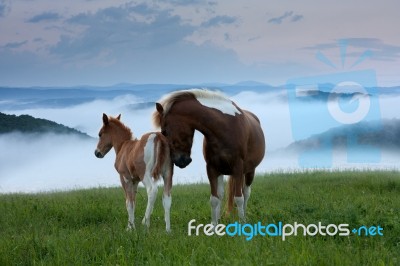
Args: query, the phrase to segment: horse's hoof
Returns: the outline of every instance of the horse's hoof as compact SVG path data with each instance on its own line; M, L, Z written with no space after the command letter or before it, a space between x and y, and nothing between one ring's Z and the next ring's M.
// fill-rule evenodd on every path
M142 224L146 226L148 229L150 226L150 219L146 219L145 216L142 221Z
M135 227L129 226L127 226L126 230L127 232L131 232L131 231L135 230Z
M135 225L133 223L129 222L128 223L126 230L126 231L130 231L135 230Z

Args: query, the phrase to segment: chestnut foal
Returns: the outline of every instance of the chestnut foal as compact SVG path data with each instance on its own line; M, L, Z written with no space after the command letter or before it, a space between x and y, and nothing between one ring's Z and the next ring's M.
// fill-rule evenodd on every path
M99 132L99 141L95 153L95 157L103 158L113 147L116 153L115 167L120 176L122 186L125 192L127 213L129 217L127 230L135 228L134 219L135 199L139 182L142 181L147 191L148 199L146 211L142 223L150 227L150 218L157 194L157 182L161 174L164 181L164 191L162 200L165 213L166 232L170 232L170 221L171 193L173 170L173 164L171 160L169 147L166 139L160 132L153 132L145 134L139 140L133 137L131 130L120 121L121 114L115 118L103 114L103 125Z

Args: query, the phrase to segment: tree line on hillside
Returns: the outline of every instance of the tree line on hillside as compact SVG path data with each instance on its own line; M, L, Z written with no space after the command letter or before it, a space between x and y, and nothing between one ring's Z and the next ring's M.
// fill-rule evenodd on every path
M49 120L37 118L35 118L29 115L22 115L18 116L5 114L0 112L0 134L8 133L12 132L33 133L44 133L67 134L72 134L79 135L85 137L89 137L88 135L77 130Z

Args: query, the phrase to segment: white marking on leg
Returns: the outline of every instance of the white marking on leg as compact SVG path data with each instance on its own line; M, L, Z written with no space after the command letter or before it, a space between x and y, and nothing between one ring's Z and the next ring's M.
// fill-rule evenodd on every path
M218 197L222 200L224 196L224 178L223 180L224 176L222 175L221 174L218 178L218 182L217 191Z
M171 231L170 226L170 210L172 201L172 197L167 195L163 194L163 198L162 200L165 214L166 231L169 232Z
M128 223L127 230L135 229L134 218L134 212L135 206L134 202L131 202L131 201L127 199L126 202L126 206L128 214Z
M219 214L221 201L219 198L212 195L210 197L211 212L211 216L212 220L211 222L215 227L218 223L218 220L220 216L220 212Z
M163 202L164 211L164 215L166 226L166 231L169 232L171 231L170 226L170 211L172 200L171 192L172 182L171 163L167 160L166 159L163 168L163 172L164 190L162 202Z
M151 175L146 174L144 179L143 182L146 188L147 192L148 200L145 215L142 221L142 224L145 224L148 228L150 225L150 217L152 213L155 201L157 194L158 188L155 182L153 182L151 177L149 176Z
M144 177L142 181L146 188L148 199L145 215L141 223L144 224L148 227L150 226L150 217L153 210L154 203L157 195L158 188L151 175L151 172L153 168L155 163L154 144L154 139L156 136L156 134L150 134L147 140L146 144L144 148L144 157L143 159L146 166L145 173Z
M221 201L223 200L224 196L224 176L222 175L221 174L218 178L217 193L220 200L220 202L217 208L217 219L220 220L221 216Z
M236 204L239 217L239 222L243 223L245 222L244 207L244 197L242 196L240 197L234 197L234 200Z
M126 184L127 187L125 188L127 189L126 194L126 207L128 214L128 221L127 230L135 229L135 224L134 222L135 218L134 214L135 208L135 202L134 200L136 195L138 183L131 183L131 182Z
M244 204L244 215L246 216L247 203L249 199L251 192L251 186L246 186L245 184L243 188Z

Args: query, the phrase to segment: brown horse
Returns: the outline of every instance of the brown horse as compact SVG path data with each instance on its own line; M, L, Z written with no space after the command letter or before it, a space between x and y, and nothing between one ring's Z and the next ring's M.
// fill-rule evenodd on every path
M103 113L103 125L99 132L99 141L95 153L95 157L102 158L114 147L116 154L115 167L120 176L120 181L125 192L126 202L126 206L128 213L128 229L135 228L134 219L135 200L138 183L142 181L147 191L148 199L146 211L142 223L150 227L150 216L152 212L158 189L156 183L161 175L164 181L164 185L163 204L165 213L166 231L170 232L170 222L171 192L173 169L173 164L171 160L169 147L166 139L161 133L157 132L148 133L142 136L140 140L136 139L132 139L132 131L120 121L120 114L117 118L109 117Z
M265 141L263 132L258 119L253 113L239 108L236 104L219 93L211 91L198 89L187 90L172 92L161 99L160 103L156 103L156 110L153 114L153 121L156 127L161 127L162 132L168 140L170 146L173 163L181 168L186 167L192 160L190 156L193 139L194 131L198 130L204 135L203 150L211 191L210 199L212 224L217 225L221 212L221 200L223 196L223 175L230 175L228 201L228 212L232 210L234 200L236 204L240 221L245 221L245 213L256 168L263 159L265 151Z

